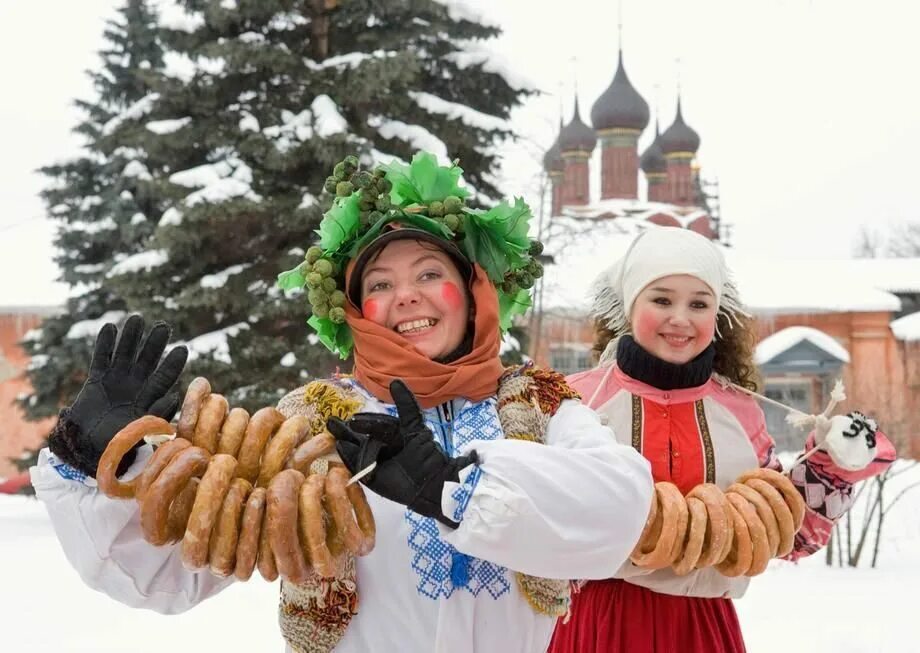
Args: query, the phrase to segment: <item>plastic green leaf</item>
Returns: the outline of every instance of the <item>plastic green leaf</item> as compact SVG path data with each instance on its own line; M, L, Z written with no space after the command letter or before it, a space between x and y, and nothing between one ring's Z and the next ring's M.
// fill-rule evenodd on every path
M532 306L531 290L527 289L519 289L515 294L509 295L503 292L499 292L499 318L500 328L504 333L512 326L513 316L523 314Z
M464 227L466 235L463 241L463 247L468 256L479 263L487 272L491 280L497 284L501 282L506 272L526 264L526 255L529 248L529 240L527 236L531 214L530 208L522 198L516 198L515 204L511 205L504 201L486 212L467 210Z
M320 236L320 247L326 251L337 251L342 244L356 235L360 225L360 192L356 191L346 198L336 198L332 206L326 213L317 232Z
M459 186L459 181L462 177L463 169L453 164L443 167L438 165L437 159L433 154L426 152L419 152L413 158L411 166L411 177L424 203L428 203L435 200L442 200L448 196L453 195L463 198L469 194L466 189Z
M340 358L345 359L350 355L353 344L353 339L350 328L347 324L336 324L327 318L320 318L313 314L306 323L315 331L321 343L325 346L332 352L338 354Z
M458 165L439 166L435 155L423 151L415 154L409 167L395 161L383 167L387 170L386 177L393 185L390 194L391 201L402 207L415 203L427 204L435 200L441 200L451 195L463 198L469 194L468 190L458 185L464 171Z
M301 288L305 285L306 281L303 270L305 263L301 264L290 270L280 273L277 278L277 285L285 291L297 288Z
M483 223L494 223L497 229L502 235L505 240L526 251L529 247L528 233L529 229L529 222L532 216L530 208L522 197L517 197L513 206L503 201L485 213L477 216L478 220Z
M381 166L386 172L385 178L392 183L392 187L390 191L390 196L391 202L398 206L406 206L410 204L420 202L421 198L410 177L410 167L395 160L388 164Z

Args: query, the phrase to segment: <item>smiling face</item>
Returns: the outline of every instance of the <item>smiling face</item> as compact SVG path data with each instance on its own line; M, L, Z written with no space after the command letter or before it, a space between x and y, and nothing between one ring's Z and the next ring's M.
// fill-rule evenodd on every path
M463 278L449 256L434 246L407 239L392 242L384 247L377 256L366 265L361 278L362 300L361 310L365 318L394 331L411 343L419 352L431 359L443 358L455 350L462 342L468 327L470 305Z
M700 354L713 340L718 309L715 296L710 287L698 278L688 275L671 275L653 281L640 292L632 307L630 321L634 339L646 351L663 360L677 364L687 363Z

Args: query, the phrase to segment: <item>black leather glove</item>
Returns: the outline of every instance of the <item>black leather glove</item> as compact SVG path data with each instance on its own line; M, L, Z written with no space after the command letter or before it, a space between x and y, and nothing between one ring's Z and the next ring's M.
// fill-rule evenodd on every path
M144 320L138 315L131 315L126 321L116 345L117 330L114 324L105 324L98 334L87 380L73 404L61 411L57 425L49 438L50 450L65 462L90 476L95 476L99 461L108 443L126 425L143 415L154 415L170 421L178 410L180 398L178 391L167 394L177 381L186 363L188 352L186 347L175 347L159 365L171 332L170 326L163 322L155 323L144 341L139 345L144 329ZM117 473L122 474L135 459L135 450L123 459Z
M327 429L337 440L336 449L346 466L353 475L376 461L378 465L372 473L362 478L361 482L377 494L407 507L419 514L437 519L449 527L456 528L459 524L445 516L441 509L441 500L444 484L448 481L459 482L459 471L478 460L476 452L453 458L448 457L437 444L431 430L425 426L421 411L412 393L401 379L391 383L390 390L399 417L379 414L358 413L346 422L334 417L328 420Z

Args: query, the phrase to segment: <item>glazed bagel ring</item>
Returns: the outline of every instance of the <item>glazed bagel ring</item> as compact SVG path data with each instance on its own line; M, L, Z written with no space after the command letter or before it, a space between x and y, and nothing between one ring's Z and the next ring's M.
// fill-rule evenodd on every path
M736 481L744 484L751 479L757 479L767 482L775 488L782 494L784 501L792 513L794 528L796 532L801 528L804 518L806 506L804 500L789 478L776 471L764 468L760 468L743 473Z
M703 567L710 566L720 561L725 555L726 542L731 536L729 532L730 527L724 501L724 495L717 485L704 483L693 488L687 496L700 499L704 504L707 510L708 526L697 567Z
M225 397L212 393L209 382L196 378L185 399L180 422L187 437L176 437L158 446L138 476L127 482L120 481L114 474L124 455L150 434L171 434L169 423L151 415L132 422L109 443L100 466L100 488L111 497L134 498L139 502L141 526L145 539L157 546L179 541L182 561L190 569L206 568L221 578L232 574L241 580L249 579L256 567L265 578L273 581L280 575L291 582L304 582L314 573L329 578L342 566L342 554L367 555L375 544L375 520L360 484L347 485L351 477L342 464L333 460L335 440L327 431L310 438L311 421L302 415L287 418L273 408L263 409L251 417L244 409L229 410ZM309 474L311 464L321 457L329 458L329 474ZM309 476L291 466L296 461ZM254 479L264 486L253 489ZM268 491L277 478L277 488Z
M681 509L686 510L685 500L675 485L667 482L660 482L655 484L655 489L659 505L659 515L655 521L661 523L658 535L654 539L650 538L651 550L640 542L640 550L634 551L630 558L635 564L642 567L652 569L667 567L672 561L671 555L677 538ZM649 536L654 536L656 530L654 526Z
M768 501L753 487L740 483L733 483L726 491L727 495L733 493L740 495L754 507L760 520L764 525L771 558L777 555L780 539L779 527L773 510Z
M695 568L700 557L707 528L708 517L705 505L701 500L695 497L690 497L686 500L689 516L689 525L684 550L673 566L674 572L681 576L685 575Z

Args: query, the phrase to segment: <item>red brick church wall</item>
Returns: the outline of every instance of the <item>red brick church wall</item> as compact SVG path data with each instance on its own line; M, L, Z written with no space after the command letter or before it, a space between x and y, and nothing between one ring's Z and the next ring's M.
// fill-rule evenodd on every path
M42 320L42 315L23 313L21 314L0 314L0 478L12 476L17 470L10 460L39 445L50 431L54 422L54 418L35 422L27 422L22 411L15 402L20 394L29 390L29 385L24 373L29 361L28 356L18 344L29 330L38 326Z

